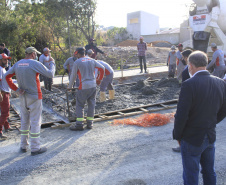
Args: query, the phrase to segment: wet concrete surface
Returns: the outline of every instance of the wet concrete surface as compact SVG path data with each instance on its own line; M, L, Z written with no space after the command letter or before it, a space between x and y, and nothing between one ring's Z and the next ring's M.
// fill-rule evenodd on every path
M41 130L41 142L48 148L48 152L35 156L31 156L29 151L26 153L19 153L19 148L20 136L17 130L7 134L8 140L0 142L0 184L7 185L23 185L38 184L47 185L51 184L55 185L62 184L68 185L72 184L85 185L138 185L179 185L183 184L182 177L182 166L180 154L173 152L171 148L177 146L177 142L172 140L172 136L173 122L164 126L158 127L145 128L133 126L113 126L108 122L99 122L94 124L93 130L86 130L79 132L75 132L71 131L67 128L63 129L55 129L47 128ZM222 185L226 184L226 159L225 155L226 151L225 145L226 137L226 118L217 126L216 159L217 185ZM163 111L160 113L175 112L175 108L174 110ZM203 184L200 175L200 185Z
M111 111L129 108L139 106L150 104L158 103L164 101L175 99L177 99L179 95L180 90L180 86L177 80L178 79L170 79L164 78L159 81L154 82L150 82L143 80L139 80L136 84L120 86L115 86L116 98L113 100L108 100L105 102L100 103L98 98L97 99L96 107L95 108L96 114L103 113L107 111ZM98 93L97 96L98 97Z
M111 100L108 99L109 97L108 91L106 91L106 95L107 99L104 103L99 101L100 91L99 86L97 86L96 103L95 110L95 114L99 114L118 110L151 104L157 103L174 99L177 99L180 91L180 86L177 79L173 79L163 78L161 80L153 81L148 81L149 77L147 76L139 76L139 78L132 78L124 79L123 83L128 83L125 85L119 83L122 83L118 80L114 80L115 95L115 99ZM53 87L52 92L49 92L43 89L42 88L43 94L43 104L46 109L44 110L52 109L56 113L61 116L67 118L68 116L68 111L66 101L66 91L67 85L58 85ZM76 117L76 111L75 107L76 101L76 92L70 91L68 94L70 117ZM84 110L85 116L87 111L87 105L85 105ZM127 84L131 82L133 84Z

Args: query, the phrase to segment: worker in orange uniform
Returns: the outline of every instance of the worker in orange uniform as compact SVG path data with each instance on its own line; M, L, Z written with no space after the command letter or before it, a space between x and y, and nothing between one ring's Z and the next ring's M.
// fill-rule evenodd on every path
M112 82L113 82L114 72L113 68L107 63L103 61L99 60L96 61L98 62L105 67L105 74L103 79L100 85L100 102L106 101L106 94L105 92L107 88L109 91L109 99L114 99L115 95L115 90L114 90ZM88 56L91 57L94 53L91 49L87 51ZM95 72L96 74L96 71Z
M42 54L33 47L28 47L25 52L26 55L25 58L17 62L6 72L5 77L8 84L11 89L19 93L20 102L21 124L21 130L20 128L21 134L21 152L27 152L29 143L28 144L29 133L30 131L30 141L31 155L37 155L43 153L47 151L47 147L41 147L40 136L41 123L42 107L42 95L39 78L39 73L49 78L53 78L55 73L55 63L52 59L49 63L50 70L42 64L36 60L38 54ZM12 82L12 78L15 74L17 79L18 87Z
M0 56L0 91L1 89L0 96L1 116L0 117L0 139L4 139L3 140L7 139L7 136L3 135L2 130L3 132L3 125L5 129L5 132L7 132L11 130L9 123L7 120L9 116L10 105L10 101L9 100L11 91L4 77L4 75L6 72L5 68L8 67L8 59L10 59L12 58L8 56L4 53L3 52Z
M214 52L213 55L211 62L208 64L207 69L208 70L212 68L210 67L214 67L214 69L212 73L212 75L216 76L220 78L223 78L225 73L226 68L225 65L224 58L224 54L222 50L218 49L216 44L214 43L212 43L211 46L212 51Z
M76 56L78 59L74 62L71 77L70 75L70 80L68 88L71 89L78 75L80 83L79 84L78 90L76 94L76 124L71 126L70 129L73 131L80 131L84 130L84 108L86 101L88 105L87 116L86 120L87 122L87 128L92 130L94 117L96 98L96 85L99 85L104 75L104 66L99 63L95 60L89 57L85 57L85 48L77 48L76 51ZM96 81L95 74L95 68L99 70L100 74L98 79Z

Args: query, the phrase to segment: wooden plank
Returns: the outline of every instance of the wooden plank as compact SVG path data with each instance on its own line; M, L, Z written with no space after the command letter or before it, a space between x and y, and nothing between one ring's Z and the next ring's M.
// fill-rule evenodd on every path
M104 115L99 115L98 117L103 118L103 119L107 117L109 117ZM98 119L99 118L97 118L97 119Z
M119 111L118 114L123 115L124 115L126 114Z
M119 112L130 111L131 110L132 112L133 109L146 108L155 106L159 106L159 105L164 103L165 104L173 103L177 103L178 99L174 99L169 101L159 103L151 104L140 106L130 108L118 110L116 111L111 111L106 113L102 113L98 115L104 115L113 114Z
M67 123L65 124L55 124L51 126L52 129L63 128L71 126L71 123Z
M139 108L140 110L147 113L148 112L150 112L148 110L143 108Z
M120 118L131 116L138 115L143 113L143 111L139 111L135 112L127 113L123 115L119 115L109 116L103 119L99 118L94 119L95 122L103 121L108 120ZM167 108L163 108L165 107L155 109L147 110L145 108L146 111L150 113L151 112L156 112L168 109L172 109L178 107L175 105L173 106L168 106Z
M13 104L11 104L11 106L18 116L20 116L20 113L19 112Z
M10 117L9 120L12 121L20 120L20 119L19 115L18 117Z
M102 118L95 118L94 121L95 122L110 120L115 119L127 117L132 116L138 115L143 113L144 111L142 110L143 111L138 111L134 112L117 115L111 116L102 116ZM157 112L163 110L176 108L177 106L175 105L173 106L167 106L167 108L164 107L155 109L148 110L144 109L145 111L146 112ZM52 125L51 128L55 129L60 128L68 127L73 123L61 124L54 123L53 127Z
M40 125L45 125L59 123L65 123L65 122L61 120L56 120L58 121L45 122Z
M162 104L160 104L162 107L167 108L169 106Z
M18 131L20 132L20 127L16 126L15 126Z

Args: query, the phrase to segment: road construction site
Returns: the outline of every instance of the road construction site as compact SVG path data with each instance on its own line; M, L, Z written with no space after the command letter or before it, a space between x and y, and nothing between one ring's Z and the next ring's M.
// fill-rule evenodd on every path
M161 127L148 127L148 128L132 126L114 126L108 121L103 122L96 122L92 130L85 130L81 132L73 132L67 128L58 129L46 128L41 130L41 141L44 146L48 147L48 151L42 155L36 156L31 156L29 152L24 154L19 153L20 134L18 130L8 133L10 139L0 143L1 148L0 153L0 180L1 184L13 185L18 184L24 185L33 184L40 184L44 185L51 184L70 184L87 185L91 184L122 185L150 185L178 185L183 184L182 177L182 166L180 154L173 152L171 148L177 146L177 142L172 139L173 122ZM225 142L226 120L224 120L217 126L216 159L217 185L224 185L226 181L226 166L225 151L226 153ZM167 111L162 111L159 113L175 112L175 108ZM202 184L201 177L200 184Z
M62 86L62 77L55 77L53 92L48 92L43 90L44 103L43 116L44 120L41 132L41 143L48 148L47 152L39 156L31 156L29 152L23 154L19 152L20 136L19 128L20 123L17 98L12 98L11 102L14 107L11 111L10 120L13 125L14 131L7 133L9 139L0 142L0 180L1 184L75 184L114 184L133 185L138 184L142 185L147 184L160 185L164 184L169 185L183 184L182 177L182 167L180 154L172 151L172 147L177 147L177 142L172 139L173 121L163 126L155 127L142 127L123 125L113 125L113 119L118 118L122 119L127 117L132 118L140 116L140 114L156 112L162 114L171 113L175 113L177 100L180 89L178 82L173 79L167 79L167 66L162 67L149 68L149 74L139 74L139 70L125 70L123 78L116 77L114 81L116 92L116 96L115 100L108 100L104 103L100 103L97 98L96 111L96 121L92 130L85 130L81 132L76 132L70 131L68 127L73 121L69 123L67 102L67 98L65 94L67 77L64 77ZM226 161L224 155L226 151L224 144L225 142L226 120L224 120L217 126L216 158L217 184L221 185L226 184ZM73 103L74 97L71 92L69 96L70 111L73 116ZM121 71L116 71L116 75L121 76ZM200 173L200 184L202 184L201 175ZM63 102L56 102L60 100Z
M75 113L76 95L76 90L67 91L68 78L60 76L54 78L54 85L51 92L42 88L43 94L43 117L41 133L41 139L42 145L48 148L47 152L37 156L31 156L29 151L25 153L20 153L20 122L19 99L15 93L11 98L10 123L13 131L6 133L9 139L0 141L0 184L12 185L19 184L23 185L38 184L45 185L49 184L108 185L179 185L183 184L182 174L183 170L181 157L180 153L173 152L172 148L179 145L172 137L173 123L173 117L175 113L180 91L180 85L176 79L167 78L166 58L170 50L171 43L164 41L149 42L146 54L148 70L146 74L140 74L138 69L131 69L139 67L139 62L137 58L137 41L125 41L113 47L100 47L107 55L98 56L99 59L107 62L115 69L120 70L115 72L114 86L116 91L115 99L104 102L99 101L99 90L97 86L97 100L95 108L94 125L93 129L75 132L69 130L69 126L75 123L76 117ZM191 7L189 11L189 18L186 22L186 32L190 37L183 41L184 47L206 52L211 59L213 52L210 44L214 42L225 52L225 29L225 10L226 4L224 0L214 1L197 1ZM226 118L216 127L217 138L216 142L215 165L217 177L217 185L226 185L226 160L225 156L226 150L225 146ZM137 125L127 124L145 117L145 115L155 113L166 116L167 121L157 126ZM199 185L203 184L201 174L199 178ZM157 65L162 67L153 67Z

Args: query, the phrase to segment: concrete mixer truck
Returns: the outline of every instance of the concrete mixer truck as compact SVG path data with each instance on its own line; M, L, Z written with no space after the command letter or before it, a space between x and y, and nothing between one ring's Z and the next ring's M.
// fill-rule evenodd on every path
M216 43L219 49L223 50L226 55L226 0L192 0L195 2L190 6L189 15L190 13L189 20L189 25L193 32L194 33L192 37L193 48L196 50L200 50L206 52L211 60L212 53L213 55L210 45L212 43Z

